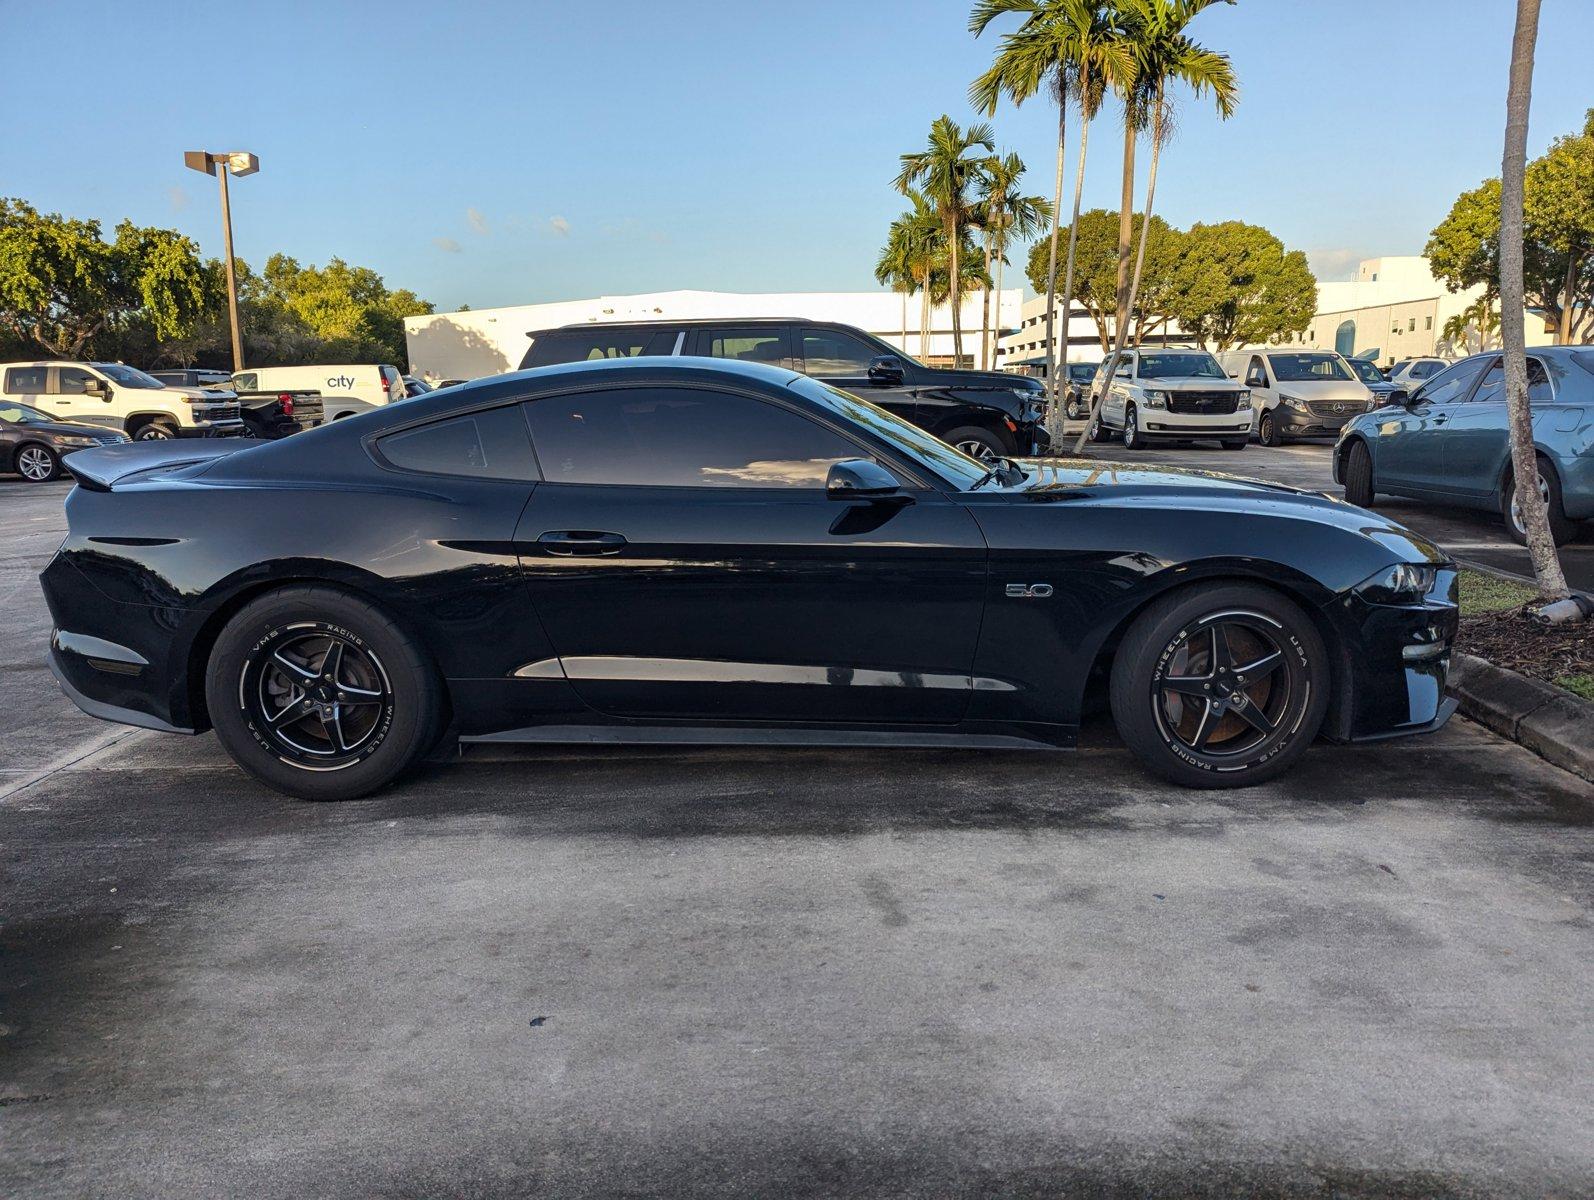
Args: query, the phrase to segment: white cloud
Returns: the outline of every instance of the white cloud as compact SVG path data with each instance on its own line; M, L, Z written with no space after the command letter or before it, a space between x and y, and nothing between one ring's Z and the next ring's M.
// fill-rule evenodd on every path
M1320 282L1332 282L1354 280L1358 264L1369 255L1360 250L1348 248L1318 248L1307 250L1308 263Z
M174 212L181 212L190 204L190 197L183 187L174 185L168 188L167 193L170 205Z
M548 224L549 231L559 237L567 237L571 230L570 222L562 216L556 215L549 219Z
M490 233L490 228L486 217L480 210L474 207L469 207L466 211L466 219L471 229L478 234L485 236Z
M457 254L462 252L462 245L456 240L449 237L438 237L433 239L433 244L439 249L445 252L453 254Z

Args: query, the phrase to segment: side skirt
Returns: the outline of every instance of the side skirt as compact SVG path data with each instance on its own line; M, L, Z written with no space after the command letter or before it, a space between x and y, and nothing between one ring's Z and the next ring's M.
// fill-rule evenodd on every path
M897 730L798 728L768 728L737 726L599 725L535 725L513 730L458 737L459 744L564 744L723 745L730 746L769 745L817 747L945 748L1056 751L1073 749L1073 732L1059 729L1043 737L1012 733Z

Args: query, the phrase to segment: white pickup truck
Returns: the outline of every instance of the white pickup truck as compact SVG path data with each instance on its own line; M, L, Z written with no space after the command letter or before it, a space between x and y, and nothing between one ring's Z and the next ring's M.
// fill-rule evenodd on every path
M1090 385L1092 402L1102 396L1097 416L1090 429L1090 440L1101 443L1118 431L1126 449L1143 449L1152 440L1217 439L1225 450L1244 450L1251 436L1252 414L1250 391L1229 378L1213 354L1198 350L1142 350L1124 352L1109 388L1105 379L1106 363L1102 363Z
M195 387L169 387L138 369L115 363L59 361L35 361L0 364L0 397L30 406L57 420L97 425L120 430L135 440L162 440L167 438L242 435L245 430L236 396Z

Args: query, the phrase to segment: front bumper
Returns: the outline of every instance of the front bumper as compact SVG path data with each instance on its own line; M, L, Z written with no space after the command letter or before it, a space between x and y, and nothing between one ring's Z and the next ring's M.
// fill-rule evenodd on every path
M1233 439L1250 436L1252 427L1250 410L1214 416L1171 415L1161 410L1144 409L1137 416L1139 432L1146 437L1178 439L1207 438Z
M240 417L220 420L199 422L193 425L179 427L177 436L187 438L196 438L245 436L248 431L246 424Z
M1359 408L1349 413L1329 415L1298 411L1279 404L1273 411L1275 419L1279 422L1282 435L1291 438L1322 437L1335 438L1346 423L1366 410Z
M1373 604L1354 591L1343 593L1322 610L1340 634L1342 658L1337 667L1339 676L1338 701L1324 729L1334 740L1360 742L1430 732L1442 726L1456 708L1446 695L1449 666L1459 622L1459 608L1455 600L1456 569L1443 568L1432 591L1419 606Z

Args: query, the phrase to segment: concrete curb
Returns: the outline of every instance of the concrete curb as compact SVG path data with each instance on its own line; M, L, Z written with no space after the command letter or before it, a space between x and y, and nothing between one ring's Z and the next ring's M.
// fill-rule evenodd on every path
M1460 653L1453 656L1448 689L1458 699L1462 713L1528 748L1555 765L1594 782L1594 705L1556 686L1495 665L1476 656Z

